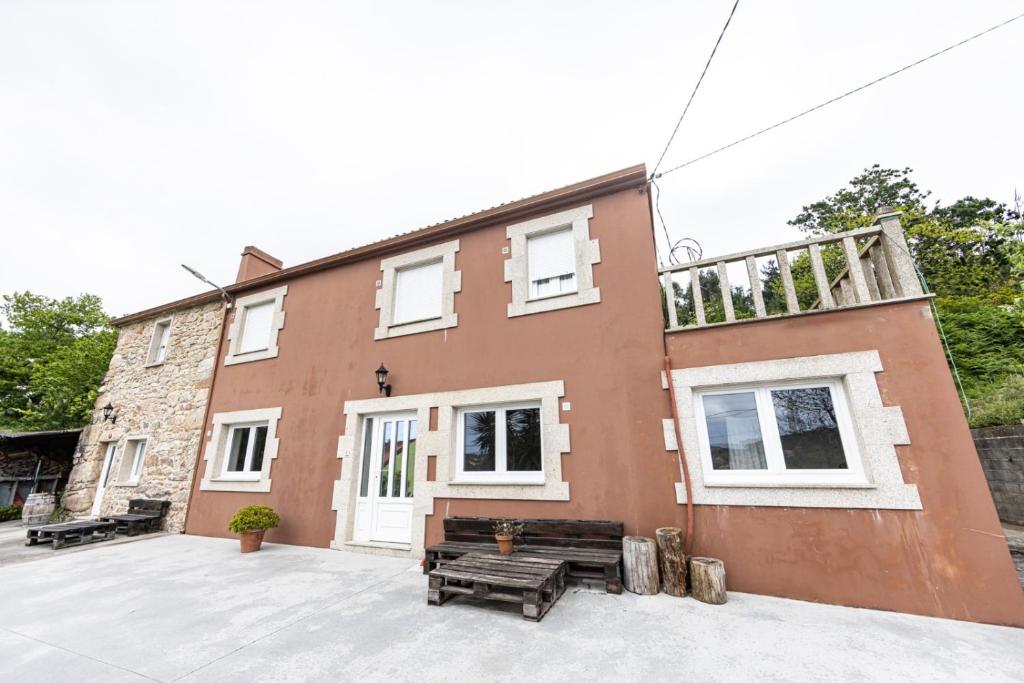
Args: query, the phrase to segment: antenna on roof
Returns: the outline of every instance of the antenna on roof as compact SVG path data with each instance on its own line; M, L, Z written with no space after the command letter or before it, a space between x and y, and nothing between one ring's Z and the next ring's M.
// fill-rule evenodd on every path
M210 280L194 269L185 264L181 264L182 267L195 277L205 283L219 290L226 302L229 304L233 304L233 297L223 288Z

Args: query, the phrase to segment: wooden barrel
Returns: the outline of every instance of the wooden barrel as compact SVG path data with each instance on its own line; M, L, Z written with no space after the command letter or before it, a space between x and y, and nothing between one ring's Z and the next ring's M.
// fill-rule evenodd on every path
M35 493L29 495L24 504L22 511L22 522L24 526L38 526L48 523L49 519L55 508L56 500L54 493Z

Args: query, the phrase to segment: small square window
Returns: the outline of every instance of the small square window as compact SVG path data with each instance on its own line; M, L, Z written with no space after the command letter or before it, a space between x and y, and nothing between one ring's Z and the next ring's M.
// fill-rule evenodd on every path
M397 270L394 299L393 324L398 325L440 318L442 314L443 263L439 260L430 263L420 264Z
M573 242L573 232L571 226L563 229L531 236L527 240L528 268L530 289L529 298L534 299L576 292L577 288L576 279L575 246Z
M147 360L147 365L157 365L161 364L165 361L167 352L171 328L171 320L166 320L157 321L154 326L149 352Z
M457 479L464 480L501 481L529 483L543 482L543 459L542 454L540 408L536 405L519 405L479 408L467 408L459 412Z
M224 363L229 365L275 358L279 354L278 341L280 330L284 327L285 313L283 308L288 286L282 286L277 288L263 291L237 298L234 303L235 313L228 331L228 348Z

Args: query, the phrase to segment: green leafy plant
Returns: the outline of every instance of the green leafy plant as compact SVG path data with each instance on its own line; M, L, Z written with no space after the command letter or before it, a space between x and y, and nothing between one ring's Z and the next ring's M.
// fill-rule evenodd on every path
M17 505L9 505L5 506L0 506L0 522L2 522L21 519L22 515L22 509Z
M506 535L514 538L520 536L524 530L524 524L513 519L498 519L494 525L494 531L496 535Z
M251 505L239 509L229 523L228 529L235 533L242 533L248 531L259 531L277 527L280 522L280 516L272 508L262 505Z

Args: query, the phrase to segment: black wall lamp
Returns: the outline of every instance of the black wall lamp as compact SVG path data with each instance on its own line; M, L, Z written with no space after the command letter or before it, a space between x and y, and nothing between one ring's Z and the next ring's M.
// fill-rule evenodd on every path
M382 362L380 366L376 371L376 379L380 392L385 394L385 396L390 397L392 390L392 386L386 382L389 372Z
M109 420L112 424L116 424L116 420L118 416L112 404L109 402L102 408L103 414L103 421L105 422Z

